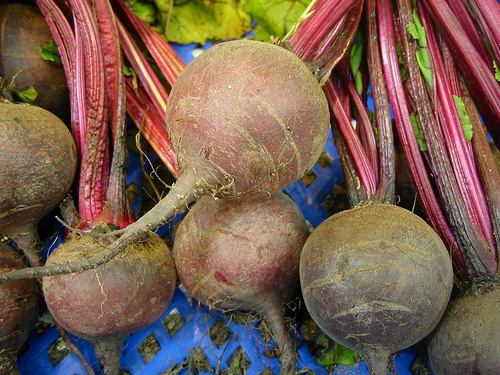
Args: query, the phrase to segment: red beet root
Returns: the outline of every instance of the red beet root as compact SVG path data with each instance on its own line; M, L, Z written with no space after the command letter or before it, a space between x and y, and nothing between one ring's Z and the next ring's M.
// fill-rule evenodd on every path
M237 196L252 192L273 192L281 189L303 176L314 164L322 152L328 136L330 116L326 99L320 86L307 66L294 54L281 47L267 43L247 40L237 40L216 45L201 54L182 71L171 92L167 106L167 125L172 143L178 157L180 176L167 196L150 211L126 229L114 247L133 238L136 234L164 223L178 212L185 210L188 204L204 195L222 196Z
M298 263L302 246L309 233L306 223L300 211L293 201L283 193L277 192L268 197L257 198L247 195L240 198L224 198L215 200L210 197L203 197L196 203L180 224L174 240L174 253L178 272L181 282L196 300L212 308L250 310L259 313L268 323L274 335L281 363L281 374L295 374L297 357L294 340L285 326L283 312L284 304L298 292Z
M37 320L38 316L40 300L41 296L36 281L32 279L14 280L0 285L0 373L5 374L17 374L16 363L17 357L17 353L33 328ZM0 241L0 273L6 272L15 269L25 268L26 264L22 261L22 256L7 244Z
M171 253L167 245L157 235L149 234L144 241L129 246L111 261L95 269L75 274L43 277L43 289L46 303L55 320L68 331L76 335L93 341L98 357L106 363L101 363L106 374L117 374L119 366L119 356L123 340L127 335L146 327L158 320L168 307L175 291L176 275ZM62 264L83 258L101 251L102 247L89 235L75 238L62 244L47 258L47 264Z
M500 369L500 290L498 287L483 293L479 291L475 293L469 291L468 295L457 298L451 301L441 322L429 338L428 350L431 367L435 375L472 375L476 374L487 375L498 374Z

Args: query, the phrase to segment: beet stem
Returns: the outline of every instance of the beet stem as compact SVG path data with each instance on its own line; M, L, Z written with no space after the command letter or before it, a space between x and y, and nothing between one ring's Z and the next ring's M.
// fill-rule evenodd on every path
M280 361L280 375L296 375L296 365L298 360L297 347L297 342L286 325L284 317L284 313L282 308L283 304L273 302L266 305L262 310L261 314L266 322L269 324L271 332L274 338L278 351L278 357Z
M123 345L124 337L120 337L118 338L111 338L94 340L93 344L95 352L102 370L103 375L118 375L120 367L120 358L121 350Z
M372 352L372 354L365 357L368 366L368 370L370 375L387 375L388 373L389 362L390 354L386 353L378 353Z
M111 260L130 244L141 239L144 234L151 230L154 230L165 223L171 218L188 208L188 205L194 201L196 197L196 191L192 186L198 186L202 183L211 186L215 184L211 183L217 177L212 175L205 176L198 173L193 169L187 169L172 187L169 193L147 213L136 221L125 228L100 236L96 234L88 234L96 238L104 237L105 241L112 235L122 235L108 246L103 245L103 251L80 261L70 262L64 264L48 266L31 267L15 270L0 274L0 283L26 278L35 278L73 273L93 269Z

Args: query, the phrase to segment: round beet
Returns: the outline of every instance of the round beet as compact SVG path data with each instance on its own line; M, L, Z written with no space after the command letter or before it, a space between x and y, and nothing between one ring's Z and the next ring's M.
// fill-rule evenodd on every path
M438 323L447 305L453 285L453 272L450 257L441 239L424 220L403 208L387 204L368 204L344 211L332 216L317 227L305 243L300 262L300 279L305 304L311 316L321 329L335 341L364 355L372 375L387 375L390 354L409 347L429 334Z
M200 183L197 187L219 195L236 195L250 191L277 191L298 179L316 162L323 150L327 138L330 117L326 100L321 88L307 66L291 52L281 47L267 43L247 40L239 40L216 45L192 61L181 74L173 87L167 107L167 122L173 145L178 156L181 173L214 176L208 187Z
M168 307L174 294L176 283L176 273L171 252L163 240L151 232L140 242L129 246L109 262L94 269L74 274L43 277L43 291L48 308L56 321L66 330L76 335L93 341L98 356L106 374L114 374L118 372L119 364L119 356L124 337L152 324L164 314ZM62 264L81 259L102 251L102 246L89 235L71 239L59 246L47 259L47 265Z
M33 86L37 93L35 104L53 113L68 125L70 120L69 92L65 75L62 65L42 58L40 51L40 44L49 44L53 38L44 17L36 6L19 1L17 2L10 2L0 5L0 43L1 47L0 54L0 76L10 81L16 74L16 89L21 91Z
M439 325L429 337L428 349L430 364L435 375L472 375L476 374L487 375L494 375L499 373L500 367L500 288L496 287L485 292L470 292L466 295L452 300L449 305Z
M18 351L27 338L34 327L38 317L39 308L41 296L35 279L22 279L0 284L0 373L5 374L18 374L16 364ZM15 269L21 269L27 267L21 255L15 251L12 247L0 240L0 274Z
M168 194L151 210L124 230L120 239L113 245L115 249L134 238L136 234L159 226L179 212L184 211L190 203L204 195L210 195L218 197L238 196L248 193L261 192L265 194L280 190L303 176L316 162L324 148L329 133L330 115L327 102L321 87L307 65L294 54L282 47L264 42L245 40L235 40L215 45L198 56L182 71L171 92L167 105L167 128L179 162L180 176Z
M38 237L38 222L56 207L69 191L73 183L77 165L77 155L75 143L69 130L60 119L48 111L36 106L25 104L16 104L6 101L0 101L0 180L2 184L0 188L0 231L11 237L26 254L31 266L39 265L41 261L36 244Z
M275 338L281 364L281 374L296 374L296 343L285 325L283 313L284 305L299 291L298 266L302 246L309 233L304 217L293 201L282 192L277 192L268 197L254 197L247 195L240 198L229 198L215 199L207 196L200 199L193 207L182 221L175 235L174 252L179 278L186 289L196 300L212 308L224 310L234 309L249 310L259 313L268 323Z

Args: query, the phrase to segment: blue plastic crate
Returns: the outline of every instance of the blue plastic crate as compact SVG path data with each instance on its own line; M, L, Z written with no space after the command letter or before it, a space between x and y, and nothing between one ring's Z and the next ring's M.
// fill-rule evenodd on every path
M121 357L121 363L124 374L141 375L168 374L170 370L184 362L190 353L197 348L201 349L212 370L201 374L215 373L216 368L222 375L230 366L229 361L233 355L242 349L249 363L246 373L252 375L271 372L275 374L279 374L279 361L275 358L270 358L265 355L266 349L270 349L272 342L266 342L258 329L259 321L246 324L239 324L229 320L227 315L200 305L178 288L166 313L154 324L130 336L125 340ZM330 215L323 205L343 178L342 170L336 149L330 135L320 162L315 165L307 179L298 181L283 189L296 203L312 226L317 226ZM49 329L40 333L36 330L28 338L26 347L17 364L22 375L85 375L86 371L78 358L72 353L65 353L64 343L54 326L49 323ZM299 332L301 322L297 322L296 334L299 344L298 351L299 355L298 370L309 370L309 374L328 374L332 373L316 361ZM394 363L399 375L411 375L409 368L418 353L418 345L395 355ZM97 358L89 341L70 335L71 339L98 374ZM221 321L227 326L228 338L219 346L209 337L210 328ZM368 374L365 362L362 361L352 366L337 366L333 374ZM210 46L187 45L175 47L181 57L187 62L191 61L198 49L202 50ZM130 161L129 178L137 183L142 172L137 166L138 160L132 153ZM182 214L160 229L159 235L173 237L174 228L182 219ZM63 349L58 351L64 354L58 363L54 363L48 353L59 345ZM180 328L174 332L170 329L170 320L182 321ZM191 373L186 368L176 373L182 375Z

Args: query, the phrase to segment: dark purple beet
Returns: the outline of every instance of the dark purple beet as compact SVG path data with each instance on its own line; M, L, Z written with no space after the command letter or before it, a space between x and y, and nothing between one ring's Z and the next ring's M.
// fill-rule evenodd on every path
M77 151L72 135L64 123L57 117L48 111L36 106L25 104L16 104L0 99L0 180L2 184L0 188L0 231L14 240L21 249L25 251L31 266L40 265L41 261L37 246L39 221L54 209L66 195L72 186L77 166Z
M431 367L435 375L496 375L500 373L500 287L485 292L469 293L467 295L456 298L451 301L439 325L429 337L428 352Z
M34 279L22 279L0 284L0 374L17 374L16 364L18 351L27 338L29 334L34 327L38 317L41 295L37 284ZM20 269L26 267L21 255L6 243L0 241L0 274L15 269Z
M128 246L116 257L107 263L94 269L74 274L43 277L43 291L48 308L56 321L66 330L78 336L92 340L105 374L118 374L119 356L123 340L126 336L150 325L160 318L168 308L176 288L176 274L171 252L165 242L155 234L149 233L142 241ZM59 246L47 259L47 265L63 263L81 259L102 251L102 246L89 235L71 239Z
M446 308L453 285L453 272L450 256L441 239L423 219L405 209L390 204L368 204L344 211L332 216L317 227L305 243L300 260L300 279L305 304L312 318L325 333L335 341L364 355L367 361L371 375L387 375L389 356L418 342L434 329Z
M281 191L268 196L231 198L214 199L207 196L200 199L192 208L181 223L176 233L174 244L174 254L179 277L184 286L196 300L212 308L224 310L229 309L250 310L259 313L268 324L275 338L281 362L281 374L295 374L297 357L296 344L284 322L283 312L285 303L291 299L299 290L298 275L298 263L302 246L309 233L304 217L294 202Z
M28 4L18 1L0 5L0 47L0 76L10 81L15 74L19 73L16 78L16 89L21 91L33 86L38 94L35 100L34 104L52 112L69 126L70 119L69 92L65 75L62 65L51 61L44 60L40 54L40 44L47 44L51 42L52 36L44 17L34 4Z

